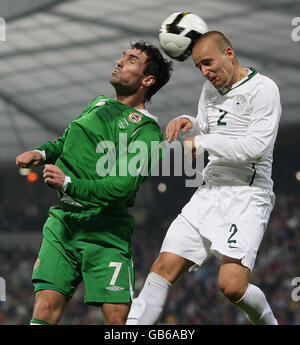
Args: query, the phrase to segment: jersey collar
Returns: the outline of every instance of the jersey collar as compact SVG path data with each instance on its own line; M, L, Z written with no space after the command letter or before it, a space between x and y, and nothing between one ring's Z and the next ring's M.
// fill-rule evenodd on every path
M226 88L226 87L222 89L218 89L218 90L221 95L225 95L226 94L230 91L242 85L248 81L252 78L253 78L253 76L257 74L257 72L255 68L250 67L249 70L249 72L246 77L245 77L236 83L234 84L230 87Z
M148 110L144 109L137 109L138 111L142 113L146 116L151 118L157 122L158 122L158 118L154 116L150 113L149 112Z

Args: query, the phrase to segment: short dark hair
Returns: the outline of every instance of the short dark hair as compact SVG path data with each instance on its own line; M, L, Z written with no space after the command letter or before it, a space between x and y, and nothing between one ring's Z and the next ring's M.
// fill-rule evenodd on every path
M156 79L155 83L150 86L145 96L145 101L149 102L152 96L169 81L171 74L173 70L173 62L165 59L160 52L158 48L157 48L151 44L149 44L144 41L139 41L134 43L130 43L131 45L131 49L137 49L141 51L146 53L148 57L146 61L146 66L144 70L144 75L153 75Z

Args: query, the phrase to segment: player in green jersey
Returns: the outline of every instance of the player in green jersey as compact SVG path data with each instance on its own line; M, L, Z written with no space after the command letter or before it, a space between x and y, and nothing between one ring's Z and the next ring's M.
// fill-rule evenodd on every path
M21 167L45 165L43 177L46 184L56 189L59 197L59 205L50 208L49 216L43 228L43 241L33 271L32 277L35 289L35 302L31 324L57 324L61 317L67 301L71 298L82 279L85 287L84 303L101 306L106 324L125 324L131 301L134 283L134 276L131 249L131 236L134 226L134 219L128 213L127 209L134 204L136 193L140 185L160 158L160 154L154 156L150 146L154 141L161 142L163 137L155 117L145 109L145 103L163 86L168 82L172 69L172 63L164 59L158 49L140 40L129 48L117 62L111 76L110 81L116 92L116 98L101 96L94 99L80 115L69 124L62 137L53 142L47 142L33 151L25 152L16 158L16 164ZM137 143L136 148L143 144L146 149L136 162L136 151L128 148Z

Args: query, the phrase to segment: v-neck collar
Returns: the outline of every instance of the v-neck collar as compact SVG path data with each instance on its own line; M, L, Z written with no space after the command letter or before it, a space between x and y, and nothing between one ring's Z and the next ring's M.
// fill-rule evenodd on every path
M221 90L222 89L218 89L219 93L221 93L221 95L225 95L226 94L230 91L242 85L248 81L252 78L253 78L253 76L257 74L257 72L255 68L251 67L249 68L250 72L244 78L240 80L236 83L231 86L232 87L226 88L226 87Z

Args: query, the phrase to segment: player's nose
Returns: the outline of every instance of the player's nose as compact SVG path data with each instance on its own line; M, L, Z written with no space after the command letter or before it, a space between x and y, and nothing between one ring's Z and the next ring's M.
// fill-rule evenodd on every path
M209 74L209 71L207 67L206 66L202 66L201 69L201 71L202 73L205 78L208 78Z
M123 58L120 58L116 63L116 67L119 68L121 68L123 65Z

